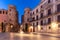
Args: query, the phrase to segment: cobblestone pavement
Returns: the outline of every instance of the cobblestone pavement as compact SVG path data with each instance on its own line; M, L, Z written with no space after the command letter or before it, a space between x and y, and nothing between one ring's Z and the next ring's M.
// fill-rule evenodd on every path
M58 37L54 37L47 35L43 34L45 35L37 34L39 35L35 34L30 33L32 34L26 34L14 33L0 33L0 40L60 40L60 38Z

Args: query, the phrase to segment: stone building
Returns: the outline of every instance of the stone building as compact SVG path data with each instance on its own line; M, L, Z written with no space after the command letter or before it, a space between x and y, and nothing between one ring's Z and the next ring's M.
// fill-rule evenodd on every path
M41 0L40 4L34 9L32 11L31 10L29 15L31 15L31 17L28 16L28 13L26 14L26 16L28 16L28 17L25 17L25 19L24 20L27 20L28 17L29 17L30 22L29 22L32 25L35 32L48 32L48 33L60 33L60 0ZM25 15L25 14L24 15Z
M30 13L31 9L29 8L25 8L24 13L24 15L23 19L24 19L22 24L25 32L29 32L29 27L31 26L30 21L30 16L31 18Z
M14 32L18 31L18 13L15 6L11 5L9 5L8 8L8 10L2 9L0 11L0 32L11 31L16 31Z
M5 27L2 27L5 26L8 22L7 10L1 9L0 10L0 32L5 30ZM4 25L3 24L4 22Z

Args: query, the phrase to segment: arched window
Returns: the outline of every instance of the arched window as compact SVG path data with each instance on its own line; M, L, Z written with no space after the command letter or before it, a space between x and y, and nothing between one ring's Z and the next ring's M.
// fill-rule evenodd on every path
M36 16L36 20L38 20L38 16Z
M60 12L60 4L58 4L57 7L57 12Z
M57 21L60 22L60 15L57 16Z
M0 11L0 15L2 12L3 11Z
M51 9L49 9L48 12L48 16L51 15Z
M48 0L48 4L49 3L52 1Z
M43 20L41 20L40 24L43 25Z
M51 18L48 18L48 24L52 23L51 22Z
M40 18L43 18L43 13L41 13L40 16Z
M36 13L38 13L38 9L36 9Z

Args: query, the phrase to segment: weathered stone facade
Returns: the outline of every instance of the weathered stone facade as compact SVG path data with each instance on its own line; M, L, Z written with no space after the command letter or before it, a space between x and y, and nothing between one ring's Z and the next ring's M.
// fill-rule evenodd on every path
M30 8L25 8L24 13L23 19L24 19L22 24L23 26L23 28L25 32L29 32L29 27L31 26L30 21L30 10L31 12Z
M60 20L60 0L41 0L41 3L34 9L32 11L31 10L29 15L32 15L30 16L30 22L29 22L33 26L33 28L35 32L49 32L49 33L60 33L60 21L59 21ZM26 14L26 16L28 16L28 17L25 17L25 19L24 20L27 20L27 19L29 16L28 16L28 13ZM31 19L33 19L31 20ZM25 14L24 14L25 15ZM55 26L54 26L55 25Z
M15 6L11 5L9 5L8 8L8 10L2 9L0 11L0 32L2 32L9 31L7 32L13 31L17 32L18 30L18 24L19 26L18 21L18 13Z

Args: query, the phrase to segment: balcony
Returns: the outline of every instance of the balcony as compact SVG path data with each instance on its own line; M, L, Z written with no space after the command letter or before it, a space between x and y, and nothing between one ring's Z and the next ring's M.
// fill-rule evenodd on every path
M50 13L52 14L50 14L39 18L42 19L47 18L54 15L55 14Z
M40 17L39 19L33 19L29 21L31 22L39 20L50 17L51 16L53 16L57 14L60 14L60 12L54 12L56 13L52 13L48 15ZM48 22L47 24L49 24ZM44 23L44 25L45 25L45 24Z
M32 22L36 20L35 19L32 19L28 22Z
M43 8L48 8L53 5L53 1L52 1L48 3L48 1L47 1L43 4Z
M56 0L56 2L60 2L60 0Z

